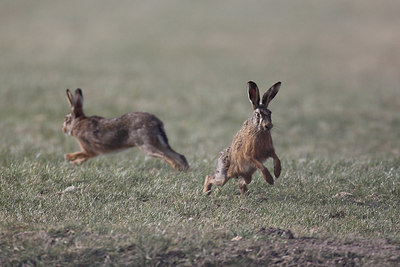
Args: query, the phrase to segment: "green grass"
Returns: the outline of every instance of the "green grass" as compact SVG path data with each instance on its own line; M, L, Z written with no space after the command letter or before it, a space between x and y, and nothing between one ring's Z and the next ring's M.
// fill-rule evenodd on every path
M361 3L308 1L290 4L271 1L229 1L202 3L175 1L166 3L134 2L111 4L104 1L57 3L49 0L40 3L4 1L0 4L0 216L0 265L156 264L279 264L275 256L293 264L309 263L318 264L395 264L400 242L400 120L398 115L400 104L400 69L398 28L400 5L395 1L388 1L383 5L370 0ZM172 147L186 156L192 168L186 172L176 172L160 160L147 157L136 149L93 159L80 166L72 166L63 159L63 154L79 149L76 141L61 132L63 117L69 111L64 89L83 88L86 114L111 117L132 111L146 110L153 113L163 120ZM249 187L249 194L241 198L234 178L221 188L214 187L211 196L201 194L204 177L214 171L219 151L229 145L234 135L251 112L244 85L253 79L263 91L280 79L283 83L280 92L271 104L274 125L273 140L282 162L282 174L273 187L266 184L258 171ZM333 254L327 246L301 248L307 240L337 242L339 248L351 243L363 251L346 248ZM289 249L292 240L278 234L262 235L260 229L290 229L299 245L300 253ZM377 244L382 254L370 255L370 244ZM64 192L71 185L76 190ZM230 241L239 235L240 241Z

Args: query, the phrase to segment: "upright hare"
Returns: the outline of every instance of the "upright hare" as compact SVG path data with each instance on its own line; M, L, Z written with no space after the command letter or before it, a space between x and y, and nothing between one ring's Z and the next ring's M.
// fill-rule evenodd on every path
M233 139L231 146L221 152L218 161L217 168L214 175L207 175L205 179L203 192L210 194L212 185L223 186L230 178L241 177L238 182L240 192L242 196L248 190L246 185L251 182L253 173L258 169L262 172L264 178L269 184L274 185L274 180L267 168L262 164L267 158L272 157L274 161L274 174L277 179L281 172L281 164L279 159L275 152L270 131L273 126L271 119L271 112L268 108L268 105L278 92L282 82L277 82L264 94L260 104L260 96L258 86L251 80L248 84L248 92L250 101L253 107L253 111L252 116L245 121L242 127L237 133Z
M168 162L175 170L186 170L189 166L184 156L174 151L169 145L162 121L152 114L144 112L136 112L128 113L116 118L108 119L97 116L93 116L87 117L83 111L83 95L81 89L76 89L74 97L68 88L66 92L69 103L71 107L71 113L66 115L62 129L66 133L76 138L82 150L74 153L65 154L65 159L70 161L75 164L80 164L90 158L103 154L137 146L146 153L152 156L161 158Z

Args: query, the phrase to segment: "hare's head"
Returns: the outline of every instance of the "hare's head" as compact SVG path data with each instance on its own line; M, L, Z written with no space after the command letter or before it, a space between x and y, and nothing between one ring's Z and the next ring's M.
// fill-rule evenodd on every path
M260 97L259 90L255 82L249 81L248 84L248 89L249 99L253 106L253 112L251 120L254 126L256 126L258 130L267 130L267 131L271 130L273 126L271 118L271 112L268 108L270 101L275 97L278 92L282 82L277 82L270 88L265 92L260 103Z
M71 135L71 134L73 127L74 121L76 118L83 117L85 116L83 110L83 97L82 90L78 88L78 89L75 90L75 95L74 97L68 88L66 91L67 98L71 108L71 112L65 116L65 117L62 129L64 133Z

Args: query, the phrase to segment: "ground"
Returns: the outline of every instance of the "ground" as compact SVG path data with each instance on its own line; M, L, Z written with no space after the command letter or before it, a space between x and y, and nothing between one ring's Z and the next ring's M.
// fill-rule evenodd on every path
M400 4L394 0L382 4L375 1L345 1L325 2L310 0L294 3L252 0L248 1L191 2L176 0L160 3L149 1L122 1L117 4L105 1L35 2L6 0L0 7L0 265L223 265L399 265L400 237L400 120L398 114L400 103L400 52L398 31ZM74 138L62 134L61 127L65 116L69 111L65 90L83 89L85 114L111 118L132 111L152 112L163 121L171 145L176 151L185 155L191 167L187 172L177 172L161 160L147 157L136 148L92 159L79 166L70 165L62 156L80 149ZM201 193L205 176L214 172L220 151L229 145L234 135L251 113L251 106L247 98L246 82L254 80L262 92L278 81L282 81L282 88L270 106L274 125L272 136L276 151L282 162L282 174L272 187L266 183L257 171L245 197L241 197L234 179L222 187L214 187L210 196ZM272 172L272 160L265 163Z

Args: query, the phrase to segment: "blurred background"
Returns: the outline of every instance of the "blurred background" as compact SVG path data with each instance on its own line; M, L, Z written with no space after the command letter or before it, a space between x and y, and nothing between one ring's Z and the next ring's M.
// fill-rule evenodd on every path
M155 114L164 121L171 145L193 161L204 158L215 159L221 149L229 145L234 135L251 112L251 106L247 99L246 82L254 80L263 92L279 79L283 84L279 93L270 106L275 126L273 137L278 156L285 159L312 158L391 158L400 156L400 2L395 0L382 2L369 0L349 1L325 1L309 0L296 2L268 1L116 1L21 1L1 0L0 5L0 146L3 161L6 157L27 158L41 157L63 161L62 154L78 148L73 138L65 138L61 130L64 115L70 111L65 96L65 89L83 88L86 114L113 117L132 111L147 111Z

